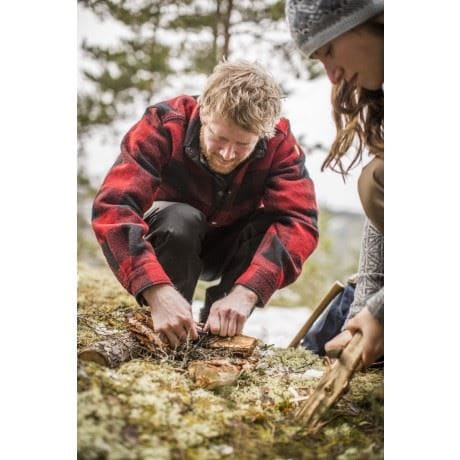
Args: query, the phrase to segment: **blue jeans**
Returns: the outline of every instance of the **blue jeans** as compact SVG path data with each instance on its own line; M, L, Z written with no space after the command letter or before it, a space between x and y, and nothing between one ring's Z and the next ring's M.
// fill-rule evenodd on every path
M341 332L354 298L354 285L347 283L343 291L334 298L301 341L301 345L305 348L321 356L325 356L324 344Z

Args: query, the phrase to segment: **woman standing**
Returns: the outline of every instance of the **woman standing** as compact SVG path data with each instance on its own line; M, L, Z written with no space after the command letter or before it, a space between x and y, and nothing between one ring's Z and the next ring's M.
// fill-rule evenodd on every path
M363 363L366 368L383 355L384 338L383 262L384 216L384 95L383 89L384 75L384 5L382 0L287 0L286 12L292 36L298 47L307 57L320 60L333 86L332 93L333 114L337 130L336 137L322 166L322 170L328 167L345 176L351 168L363 160L363 154L366 149L372 158L363 169L358 181L358 190L366 218L361 250L355 296L342 332L325 344L325 351L332 356L345 346L356 331L361 331L364 340ZM351 147L357 148L354 155L347 165L344 164L344 157Z

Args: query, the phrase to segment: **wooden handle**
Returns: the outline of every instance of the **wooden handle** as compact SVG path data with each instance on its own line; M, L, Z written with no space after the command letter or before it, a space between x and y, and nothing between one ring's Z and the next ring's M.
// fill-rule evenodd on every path
M344 289L344 285L340 281L335 281L330 289L318 305L314 310L308 319L287 347L297 348L300 342L316 320L321 314L327 306L334 298L338 294Z

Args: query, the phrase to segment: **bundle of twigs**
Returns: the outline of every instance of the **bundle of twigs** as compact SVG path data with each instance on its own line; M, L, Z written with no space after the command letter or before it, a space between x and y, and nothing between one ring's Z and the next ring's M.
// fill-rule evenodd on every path
M212 358L235 357L246 357L252 355L257 342L256 338L241 335L232 337L224 338L200 331L197 341L187 340L175 348L171 348L168 343L163 340L161 334L155 332L149 308L141 308L127 318L127 330L107 335L102 340L92 343L80 351L78 355L81 360L94 361L109 367L116 367L123 362L138 357L148 357L164 361L170 361L176 366L184 368L192 361L203 360Z

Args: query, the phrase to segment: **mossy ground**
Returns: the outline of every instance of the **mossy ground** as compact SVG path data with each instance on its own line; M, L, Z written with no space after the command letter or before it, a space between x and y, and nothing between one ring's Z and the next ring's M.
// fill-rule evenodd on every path
M319 381L303 374L312 369L321 371L325 366L321 359L305 350L280 349L261 344L257 349L259 360L256 369L242 373L236 385L211 391L196 387L185 371L171 362L136 359L123 364L118 369L109 369L94 363L78 362L78 459L185 459L189 460L200 459L366 459L383 458L383 371L375 370L357 374L353 380L350 390L324 418L324 425L315 433L307 433L301 423L293 417L293 410L296 406L295 397L305 395ZM115 329L123 330L125 314L137 308L135 301L118 284L110 273L103 271L92 271L80 266L78 300L78 346L82 347Z

